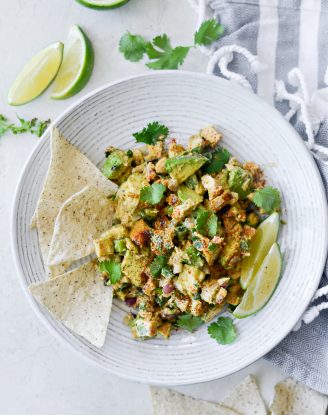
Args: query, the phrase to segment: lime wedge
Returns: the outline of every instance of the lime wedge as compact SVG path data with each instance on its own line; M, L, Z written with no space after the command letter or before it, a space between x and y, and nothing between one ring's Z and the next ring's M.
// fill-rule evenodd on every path
M245 293L240 304L232 314L237 318L243 318L251 315L257 312L264 307L271 297L278 284L281 273L282 265L282 260L280 250L278 243L274 243L268 253L259 269Z
M120 7L127 3L130 0L75 0L79 3L87 7L95 9L110 9Z
M21 72L12 85L8 94L8 103L11 105L22 105L31 101L40 95L50 84L56 76L61 64L63 55L63 45L60 41L53 44L38 52L24 67Z
M79 26L75 25L70 30L67 42L66 42L63 61L57 76L53 84L51 99L66 99L78 93L87 83L91 75L94 64L94 55L92 46L90 41Z
M256 233L250 245L250 256L244 258L242 262L241 272L240 283L243 289L246 289L250 284L254 275L255 275L262 263L272 245L276 240L278 235L279 227L279 213L273 213L265 220L260 224L256 231Z

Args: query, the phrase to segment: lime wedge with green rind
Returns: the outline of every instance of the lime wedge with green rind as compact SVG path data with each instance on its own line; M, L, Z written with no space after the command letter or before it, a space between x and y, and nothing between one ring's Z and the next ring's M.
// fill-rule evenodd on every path
M241 271L240 283L243 289L246 289L250 284L254 276L257 272L273 244L277 239L280 223L279 213L273 213L259 225L253 238L250 245L249 256L243 258L242 262Z
M88 81L92 73L94 65L94 54L92 44L84 32L79 26L75 25L70 30L68 39L65 45L63 61L57 76L53 84L51 99L66 99L76 94L81 91Z
M75 0L79 3L87 7L100 10L112 9L115 8L120 7L127 3L130 0Z
M244 318L256 313L264 307L270 299L274 292L278 284L281 275L282 265L282 257L278 243L275 242L272 246L259 269L245 293L240 304L238 306L232 314L237 318Z
M63 51L64 45L60 42L56 42L40 51L30 59L12 85L8 94L8 104L15 106L26 104L36 98L43 93L55 78L61 65L63 57Z

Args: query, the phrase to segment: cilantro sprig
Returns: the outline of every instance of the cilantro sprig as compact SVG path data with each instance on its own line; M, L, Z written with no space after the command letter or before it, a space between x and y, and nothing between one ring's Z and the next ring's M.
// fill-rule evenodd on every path
M205 209L200 209L196 210L196 216L195 220L196 224L195 228L200 234L208 236L212 238L213 237L217 234L218 224L218 219L215 213L208 211Z
M140 201L150 203L148 204L154 205L159 203L162 199L166 190L166 188L163 184L159 183L154 183L150 186L146 186L141 188L140 195Z
M157 256L152 262L149 267L150 269L151 275L156 278L160 276L161 274L162 268L166 265L167 261L167 257L165 256Z
M203 168L204 173L213 174L211 173L216 173L220 172L229 161L231 155L228 150L227 150L223 148L218 148L218 149L211 153L205 155L210 158L210 161L205 164Z
M169 132L168 128L164 125L159 123L160 122L154 121L156 122L149 123L148 122L147 127L143 128L142 131L134 133L133 134L137 142L142 142L149 145L154 145L160 138L164 139L168 136Z
M231 318L227 317L219 317L217 321L218 322L214 322L208 326L208 332L209 336L218 342L218 343L223 345L230 344L236 339L237 334L236 329Z
M108 282L112 285L116 284L122 277L122 274L121 267L120 263L117 263L112 260L105 260L105 261L99 263L99 270L108 274L109 278Z
M190 314L186 314L179 316L176 323L177 326L186 330L190 332L194 331L201 326L204 322L200 317L194 316Z
M257 189L254 194L252 200L254 204L260 208L261 208L267 213L272 213L272 212L280 207L281 201L280 193L278 189L268 186L261 189Z
M30 120L26 120L18 116L19 124L15 124L10 122L4 115L0 114L0 137L4 135L5 133L9 131L16 135L28 132L35 135L39 137L44 133L50 122L50 119L45 121L41 121L36 118Z
M128 61L135 62L140 61L146 54L150 61L146 63L146 66L153 70L174 69L178 69L184 62L191 48L196 48L199 46L208 46L213 42L218 40L223 34L224 30L223 26L214 19L210 19L203 22L194 35L194 44L189 46L180 46L172 47L169 37L165 34L154 37L151 41L146 41L141 35L134 35L128 32L121 37L119 44L119 50Z

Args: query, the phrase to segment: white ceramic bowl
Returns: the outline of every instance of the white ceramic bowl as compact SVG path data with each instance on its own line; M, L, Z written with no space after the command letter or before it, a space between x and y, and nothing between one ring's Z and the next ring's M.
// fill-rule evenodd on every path
M129 78L103 87L85 97L59 117L54 123L64 135L96 164L100 166L104 160L104 149L109 145L127 149L136 145L131 134L141 129L149 122L157 120L168 126L172 135L184 141L192 134L208 124L216 124L224 136L223 145L241 160L252 160L263 166L269 184L281 189L283 197L283 219L288 223L281 228L280 242L284 256L284 272L280 283L268 305L256 315L236 322L239 338L231 345L221 346L209 337L205 326L191 335L186 332L173 333L169 341L159 339L142 342L132 340L129 329L122 321L126 307L118 301L114 302L105 346L99 350L71 332L53 318L35 302L27 291L27 285L45 278L36 232L30 230L29 225L46 174L49 161L49 131L45 134L32 153L25 167L18 186L13 212L13 245L20 281L36 313L51 332L76 351L112 373L138 381L161 385L186 384L212 380L232 373L250 364L268 352L291 331L310 301L318 285L322 272L327 249L327 210L323 187L316 165L301 139L279 113L250 92L234 84L213 76L179 71L166 71Z

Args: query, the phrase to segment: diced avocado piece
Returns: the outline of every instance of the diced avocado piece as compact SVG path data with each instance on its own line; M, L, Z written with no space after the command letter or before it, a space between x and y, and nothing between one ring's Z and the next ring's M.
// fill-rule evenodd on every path
M139 287L143 286L145 281L144 272L149 262L149 252L142 252L140 253L129 250L127 250L125 254L121 265L121 269L124 275L129 278L129 279L135 286Z
M193 266L185 264L182 271L179 275L175 282L176 288L181 292L186 295L193 296L197 293L200 287L200 283L205 279L205 273L199 269Z
M102 168L103 174L108 178L114 180L119 178L129 167L131 163L132 159L127 154L127 153L121 150L117 149L110 153L105 162Z
M141 211L140 210L140 215L143 219L147 221L151 221L155 219L157 216L159 212L158 209L152 208L146 208Z
M201 256L199 251L193 246L189 246L185 251L189 258L188 263L189 264L198 268L200 268L204 265L204 261Z
M137 338L143 338L154 337L157 333L157 324L156 322L151 320L149 321L144 320L140 318L139 318L134 321L134 326Z
M117 239L121 239L128 236L128 232L126 228L120 224L113 226L107 231L102 234L99 238L94 240L94 245L96 254L98 258L105 257L112 255L114 252L113 240Z
M228 184L230 189L235 192L243 199L252 191L253 187L253 178L250 172L240 167L236 166L231 170L229 171L229 175Z
M196 193L195 191L184 185L181 185L178 190L178 196L181 201L184 202L188 200L192 200L195 204L198 204L202 202L203 201L203 197Z
M126 251L126 244L125 239L117 239L119 240L114 240L114 251L118 253L122 253Z
M138 206L139 202L140 191L142 187L149 185L144 175L139 173L135 173L130 175L127 179L119 188L116 195L117 206L115 214L115 218L120 220L124 224L128 225L135 220L135 212Z
M165 164L167 172L169 173L171 177L175 179L179 183L183 182L192 175L204 165L208 160L205 156L200 154L194 153L190 154L181 155L167 159Z
M184 241L187 237L189 232L188 228L183 225L178 225L175 229L175 233L177 237L180 242Z

